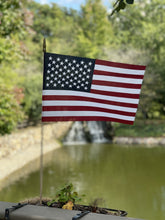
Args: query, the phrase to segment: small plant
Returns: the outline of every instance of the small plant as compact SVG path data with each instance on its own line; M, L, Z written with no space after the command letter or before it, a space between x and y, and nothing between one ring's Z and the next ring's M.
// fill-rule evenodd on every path
M80 197L79 197L77 192L73 191L73 184L71 183L69 184L67 184L59 190L57 191L56 195L56 199L54 199L48 202L47 205L50 206L54 203L57 202L59 202L61 205L62 206L70 201L74 204L75 203L82 200L81 199Z

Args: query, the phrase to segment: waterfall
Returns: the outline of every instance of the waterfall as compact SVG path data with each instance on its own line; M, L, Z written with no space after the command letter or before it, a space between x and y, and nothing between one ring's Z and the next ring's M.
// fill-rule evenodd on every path
M94 143L103 143L110 142L112 138L111 133L112 128L110 123L99 121L90 121L86 122L76 121L78 122L74 122L70 130L66 136L63 141L64 144L83 144L91 142Z
M105 122L97 121L89 121L88 123L87 121L87 126L90 136L91 142L94 143L102 143L109 142L109 141L105 136L106 128L106 124Z
M66 144L83 144L87 143L86 138L86 136L84 130L83 122L79 121L75 121L77 122L74 122L70 130L64 139L63 143Z

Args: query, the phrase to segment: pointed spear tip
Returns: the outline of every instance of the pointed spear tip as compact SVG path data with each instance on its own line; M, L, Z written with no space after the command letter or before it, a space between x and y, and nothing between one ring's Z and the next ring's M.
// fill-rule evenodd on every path
M44 37L43 42L43 51L45 54L46 50L46 39Z

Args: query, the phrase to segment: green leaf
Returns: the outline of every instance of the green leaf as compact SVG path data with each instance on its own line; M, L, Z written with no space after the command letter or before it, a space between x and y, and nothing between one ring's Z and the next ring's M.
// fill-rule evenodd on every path
M119 6L120 9L125 9L126 5L123 1L120 1Z
M133 4L134 2L134 0L126 0L126 3L129 4Z

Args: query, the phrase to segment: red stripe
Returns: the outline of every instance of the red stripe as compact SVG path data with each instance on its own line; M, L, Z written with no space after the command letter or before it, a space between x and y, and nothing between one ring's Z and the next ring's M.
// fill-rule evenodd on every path
M128 88L141 89L141 84L137 84L125 83L112 82L106 81L94 80L93 79L92 84L99 85L109 86L116 87Z
M128 98L139 99L140 95L138 94L132 94L126 93L112 92L99 90L91 89L90 91L91 93L105 95L110 96L121 97Z
M112 67L123 68L128 69L141 70L145 70L146 68L146 66L140 65L127 64L123 63L118 63L109 61L101 60L97 60L96 58L95 63L95 64L102 65L110 66Z
M94 70L94 74L97 75L113 76L118 77L128 78L139 79L143 79L144 77L144 75L139 75L127 74L119 73L111 72L96 70Z
M133 125L134 122L133 121L129 121L120 119L105 117L91 116L80 116L76 117L76 116L73 117L67 116L63 117L42 117L42 122L47 122L62 121L110 121L122 123L127 124Z
M138 106L138 104L126 103L119 102L113 101L111 101L99 99L87 97L71 96L62 96L58 95L60 96L52 95L44 95L42 98L42 100L62 100L60 101L64 100L69 101L69 100L76 101L84 101L97 102L99 103L112 105L124 107L137 108Z
M127 112L116 110L109 109L97 107L87 106L43 106L42 109L42 111L96 111L110 113L123 115L128 116L133 116L133 118L136 114L137 113Z

